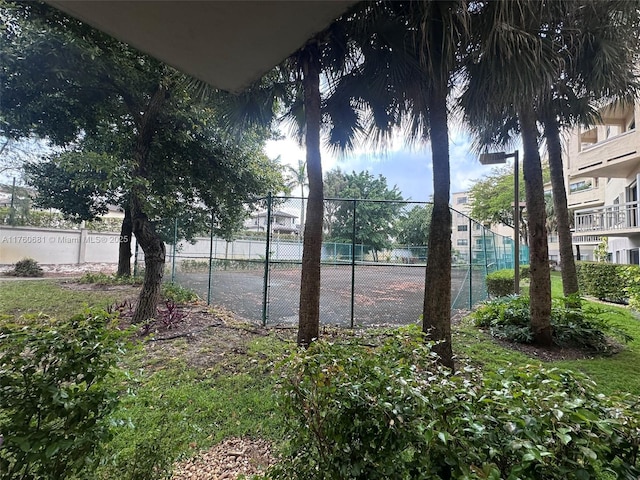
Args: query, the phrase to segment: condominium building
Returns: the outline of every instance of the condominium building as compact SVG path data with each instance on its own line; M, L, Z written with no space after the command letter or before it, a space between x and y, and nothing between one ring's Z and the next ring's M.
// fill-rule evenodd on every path
M574 227L573 237L574 251L582 260L594 260L594 248L606 237L608 241L608 259L615 263L639 264L640 220L638 205L638 185L640 178L640 132L636 127L640 117L640 102L630 106L614 103L600 109L600 122L587 128L580 127L573 130L565 141L565 160L564 164L568 206L573 215Z
M494 225L484 225L470 218L470 214L473 200L469 192L454 192L452 196L452 248L454 252L454 259L465 264L472 256L476 262L478 258L486 258L488 263L501 261L505 261L504 257L513 255L512 248L513 228L502 224ZM489 234L489 230L501 237L497 242L494 236ZM513 260L506 260L507 263Z

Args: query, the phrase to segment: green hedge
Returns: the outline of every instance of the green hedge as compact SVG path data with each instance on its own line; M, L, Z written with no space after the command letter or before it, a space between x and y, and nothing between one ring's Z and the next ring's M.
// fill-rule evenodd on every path
M491 273L486 276L486 284L489 295L493 297L500 297L514 294L514 270L510 269L502 269Z
M596 262L578 262L578 275L580 287L582 293L603 300L621 303L628 301L628 294L625 288L628 286L626 270L633 266L626 265Z

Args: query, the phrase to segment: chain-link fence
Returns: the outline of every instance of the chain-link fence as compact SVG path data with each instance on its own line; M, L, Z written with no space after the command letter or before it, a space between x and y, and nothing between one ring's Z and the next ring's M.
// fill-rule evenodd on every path
M322 323L354 326L365 325L407 324L417 321L421 314L425 288L425 271L431 212L430 203L368 200L325 199L321 278L321 319ZM238 238L230 242L213 236L198 239L195 243L182 242L169 248L172 280L195 290L210 303L221 305L248 319L265 323L296 323L298 318L305 207L306 199L291 197L267 198L267 209L253 214L245 224L245 232ZM452 210L453 221L451 270L452 284L452 309L467 309L487 297L485 279L488 273L503 268L513 268L513 240L497 234L460 212ZM520 259L529 258L525 247L521 247Z

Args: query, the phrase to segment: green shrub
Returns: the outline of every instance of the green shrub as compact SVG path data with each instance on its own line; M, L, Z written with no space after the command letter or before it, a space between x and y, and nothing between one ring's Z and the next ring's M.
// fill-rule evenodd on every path
M209 268L209 261L207 260L202 261L194 260L182 260L180 263L180 271L186 273L203 273L208 272Z
M508 269L502 269L491 273L486 276L486 280L487 290L490 296L495 297L500 297L512 294L514 293L514 270Z
M530 277L530 265L521 265L519 270L520 274L520 278L527 279Z
M162 284L162 295L165 299L175 303L187 303L195 301L199 298L196 292L190 289L183 287L179 284L170 282Z
M280 404L284 411L290 437L282 462L268 472L267 477L275 479L417 479L421 478L484 479L512 478L529 479L568 479L601 478L608 473L613 478L632 478L640 472L635 457L640 418L632 400L617 401L598 395L595 384L583 377L568 372L529 366L518 370L502 371L484 377L468 368L457 374L439 367L429 347L419 335L404 330L389 338L379 347L331 344L322 341L316 342L306 351L300 351L283 364Z
M629 306L637 311L640 311L640 267L636 265L627 265L623 272L623 275L626 283L625 292L628 298Z
M97 466L101 444L110 438L109 415L117 404L118 392L110 378L114 373L118 357L122 350L124 333L110 328L112 317L102 311L89 310L83 314L75 316L66 322L60 322L44 317L25 325L5 325L0 330L0 430L3 440L0 450L0 470L5 478L54 479L68 478L83 470L92 470Z
M551 321L554 342L560 347L576 347L584 350L605 353L610 353L614 348L609 338L613 338L622 342L627 342L632 339L622 330L605 321L601 314L607 310L599 307L589 306L583 306L580 301L574 298L564 299L552 299ZM531 343L533 339L533 334L530 323L529 298L511 296L484 302L470 315L476 326L489 329L491 335L497 338L519 343Z
M87 272L79 279L79 283L86 284L109 285L141 285L143 282L143 276L119 276L107 274L100 272Z
M579 262L578 277L581 291L583 294L595 297L601 300L606 300L614 302L622 302L626 300L626 291L627 283L625 273L626 265L592 262Z
M43 270L34 259L29 258L25 258L17 262L13 270L6 273L6 275L20 277L43 277Z

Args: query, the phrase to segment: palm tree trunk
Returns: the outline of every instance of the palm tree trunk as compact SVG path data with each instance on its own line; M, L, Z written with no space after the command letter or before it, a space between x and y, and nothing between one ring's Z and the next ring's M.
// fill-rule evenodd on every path
M544 130L549 158L549 164L553 196L554 208L556 216L561 265L561 272L563 284L563 292L566 297L579 292L577 273L573 252L572 238L570 230L570 224L563 170L562 150L559 127L555 118L547 118L544 122Z
M446 91L432 94L430 105L430 134L434 180L434 199L428 243L428 252L425 276L425 289L423 309L423 330L433 340L440 343L436 344L433 349L439 356L442 364L453 369L454 365L451 341L451 228L452 220L449 206L450 180L446 95Z
M320 72L320 63L319 52L316 44L311 44L306 47L307 55L302 65L303 74L304 102L306 126L306 135L305 139L309 189L307 204L306 222L304 229L301 283L299 311L299 325L297 339L298 345L307 347L319 335L320 299L320 271L322 240L323 208L323 185L320 146L321 103L319 82Z
M129 206L127 205L124 210L125 215L122 223L119 241L119 252L117 276L131 276L131 255L132 227L131 212Z
M546 216L544 194L544 187L540 157L538 149L538 131L535 118L531 108L525 107L519 111L519 117L521 128L524 152L523 170L525 183L526 197L526 205L528 216L530 259L530 309L531 325L535 343L544 346L549 346L553 344L550 320L551 308L551 295L550 272L548 257L548 243L546 227Z

